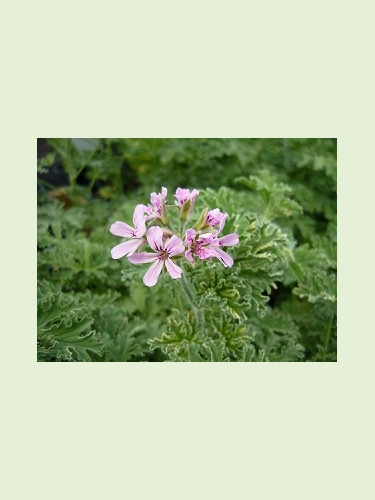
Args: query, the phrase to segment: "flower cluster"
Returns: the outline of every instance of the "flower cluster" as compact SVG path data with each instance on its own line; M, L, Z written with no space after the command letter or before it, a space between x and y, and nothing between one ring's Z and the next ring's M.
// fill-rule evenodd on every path
M219 236L224 227L228 214L220 212L218 208L203 211L198 221L193 227L184 229L194 209L194 202L199 193L197 189L193 190L178 188L175 194L176 201L174 206L178 206L181 225L180 234L176 234L170 224L168 216L168 209L172 206L167 204L167 189L163 187L161 193L150 193L150 204L146 206L141 204L136 205L133 216L133 227L123 222L118 221L111 225L110 231L113 235L125 238L128 240L115 246L111 251L112 259L118 259L127 255L129 261L133 264L152 263L143 278L144 285L151 287L155 285L164 267L173 280L181 277L183 269L175 263L175 260L185 257L192 265L196 259L218 258L225 267L231 267L234 259L221 248L236 245L239 241L238 235L234 233L223 236ZM135 252L147 244L153 252Z

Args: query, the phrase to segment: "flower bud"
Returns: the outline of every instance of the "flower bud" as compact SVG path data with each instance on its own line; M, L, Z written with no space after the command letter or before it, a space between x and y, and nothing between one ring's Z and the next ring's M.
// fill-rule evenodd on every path
M201 214L197 222L194 226L194 230L195 229L198 231L203 230L209 227L207 223L206 224L207 212L207 208L205 208L201 213Z
M193 211L195 198L199 195L199 190L195 189L191 191L189 189L177 188L175 195L177 204L180 208L180 215L181 221L185 222L192 212Z

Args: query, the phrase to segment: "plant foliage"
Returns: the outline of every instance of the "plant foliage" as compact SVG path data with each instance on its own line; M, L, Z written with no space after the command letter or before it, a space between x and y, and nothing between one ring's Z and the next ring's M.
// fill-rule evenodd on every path
M248 362L335 361L337 349L337 278L336 141L332 139L51 139L44 143L38 162L38 361L115 361ZM158 190L164 185L173 193L177 187L200 188L191 225L197 222L200 213L207 207L229 213L224 232L239 234L240 244L230 249L235 265L229 269L213 260L184 263L184 280L171 280L163 274L156 287L148 288L142 284L143 267L111 259L110 250L117 242L108 230L114 220L131 221L135 203L149 203L149 192Z

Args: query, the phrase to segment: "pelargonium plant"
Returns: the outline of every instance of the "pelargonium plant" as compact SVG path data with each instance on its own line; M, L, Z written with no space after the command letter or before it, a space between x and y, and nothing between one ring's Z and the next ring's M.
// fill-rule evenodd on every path
M240 241L238 235L234 233L220 236L224 228L228 213L222 213L219 208L203 210L194 227L187 227L194 210L194 203L200 191L196 189L177 188L175 195L175 204L169 205L167 201L167 190L164 186L160 193L151 192L149 205L138 204L135 208L133 216L133 227L124 222L118 221L111 225L110 232L114 235L128 239L111 249L111 255L114 260L126 257L131 264L142 264L151 263L143 278L143 283L149 287L155 286L163 269L167 272L172 279L180 279L183 274L183 268L174 262L180 259L185 259L190 265L194 265L195 259L204 260L216 258L226 267L233 267L233 258L222 248L235 245ZM178 232L170 224L169 210L177 207L179 211L180 226Z

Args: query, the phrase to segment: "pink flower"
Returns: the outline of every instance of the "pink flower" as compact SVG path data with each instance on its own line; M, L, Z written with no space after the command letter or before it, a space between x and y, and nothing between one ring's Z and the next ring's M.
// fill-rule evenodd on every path
M225 267L232 267L233 263L232 257L222 250L221 247L226 246L231 246L236 245L239 241L238 235L234 233L218 238L216 234L212 233L199 234L193 229L187 229L185 236L185 241L188 247L185 253L185 257L192 263L194 262L194 257L201 259L206 259L215 257L219 259Z
M228 217L228 213L224 213L224 214L217 208L215 209L207 212L206 219L206 224L211 226L213 227L219 225L219 231L217 232L221 232L225 224L225 222Z
M111 225L110 231L113 235L123 237L131 238L130 240L119 244L111 249L111 255L113 259L118 259L126 255L130 256L145 242L144 235L146 231L146 227L144 215L145 207L142 205L137 205L134 211L133 218L134 228L123 222L118 221Z
M167 194L167 188L162 187L162 192L157 194L156 192L151 193L150 197L151 205L149 205L145 209L148 214L145 220L157 219L155 218L161 219L164 223L164 211L165 201Z
M177 205L181 207L190 200L192 204L197 196L199 195L199 190L195 189L194 188L191 192L189 189L177 188L175 195L177 201Z
M220 260L225 267L232 267L233 263L232 257L222 250L221 247L226 246L233 246L239 243L239 238L236 233L232 233L216 239L216 242L209 247L214 251L215 256Z
M185 242L188 247L185 253L185 257L192 263L194 262L194 257L201 259L207 259L215 256L211 249L207 248L210 243L214 243L214 236L212 233L200 234L194 229L188 229L185 234Z
M185 247L181 239L174 235L164 243L163 238L163 232L161 228L157 226L153 226L148 229L147 234L147 239L150 246L157 253L142 252L129 256L129 261L133 264L139 264L153 262L153 263L143 277L143 281L146 286L153 287L157 282L165 263L166 268L172 279L176 279L181 278L182 269L171 260L171 257L182 253L185 249Z

